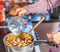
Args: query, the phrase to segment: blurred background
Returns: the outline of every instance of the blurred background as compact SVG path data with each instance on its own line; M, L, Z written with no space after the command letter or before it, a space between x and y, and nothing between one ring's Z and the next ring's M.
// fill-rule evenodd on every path
M0 42L1 42L0 46L3 48L0 48L0 50L2 50L2 52L6 52L4 51L5 49L4 49L4 45L2 45L3 42L2 41L3 38L7 33L10 33L9 29L8 28L1 28L2 26L5 27L7 25L7 22L9 22L11 16L10 17L8 13L12 6L13 7L13 5L18 4L22 6L25 6L30 4L34 4L42 0L0 0L0 37L2 38L0 40L1 40ZM34 30L36 33L38 33L38 39L40 39L40 40L45 40L48 39L46 35L48 33L56 31L56 30L59 27L59 23L60 23L60 6L57 7L53 9L49 10L46 11L46 17L45 20ZM41 19L41 13L38 12L33 14L28 14L28 15L24 16L24 19L26 20L26 23L28 21L30 26L31 25L32 26L33 25L34 26ZM43 51L43 46L41 47L42 52L45 52ZM47 49L44 48L46 52L48 52L48 51L46 51ZM4 15L2 16L2 14ZM60 30L60 29L59 30ZM4 50L3 49L4 49ZM0 51L1 52L1 51Z

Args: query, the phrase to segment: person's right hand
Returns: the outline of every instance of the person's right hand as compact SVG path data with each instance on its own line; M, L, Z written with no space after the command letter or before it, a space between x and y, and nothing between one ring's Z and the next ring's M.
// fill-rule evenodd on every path
M20 17L23 17L26 13L27 12L25 8L21 7L22 8L17 8L16 11L16 15Z
M53 42L57 44L60 44L60 32L51 32L53 33L48 33L47 36L49 40L49 41Z
M27 11L26 10L25 8L18 6L20 5L16 5L12 8L11 9L9 12L10 15L18 16L19 17L23 17Z

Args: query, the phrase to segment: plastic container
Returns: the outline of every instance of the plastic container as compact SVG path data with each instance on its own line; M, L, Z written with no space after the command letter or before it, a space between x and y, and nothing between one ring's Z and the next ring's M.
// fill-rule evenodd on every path
M12 33L17 34L15 33L20 33L22 29L24 24L24 20L23 19L19 17L20 18L15 17L11 17L11 18L8 23L8 28Z

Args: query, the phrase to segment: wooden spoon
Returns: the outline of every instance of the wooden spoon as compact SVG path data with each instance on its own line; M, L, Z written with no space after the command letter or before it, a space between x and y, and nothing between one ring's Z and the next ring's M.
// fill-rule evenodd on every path
M42 18L32 29L28 32L21 35L20 34L20 38L25 37L26 37L31 34L29 33L36 28L37 26L38 28L38 25L42 23L42 22L45 18L43 15Z
M43 23L42 22L45 18L46 17L42 17L42 18L31 30L27 33L29 33L33 30L39 26L39 24Z

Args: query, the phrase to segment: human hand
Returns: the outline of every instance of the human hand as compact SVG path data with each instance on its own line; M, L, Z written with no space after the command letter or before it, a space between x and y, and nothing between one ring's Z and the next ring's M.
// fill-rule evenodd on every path
M60 32L51 32L53 33L48 33L47 36L49 40L50 41L57 44L60 44Z
M9 12L9 14L14 16L23 17L27 11L26 10L25 8L21 7L18 5L14 5L14 6Z
M20 17L23 17L26 13L27 12L26 9L21 7L22 8L17 8L16 11L16 15Z

